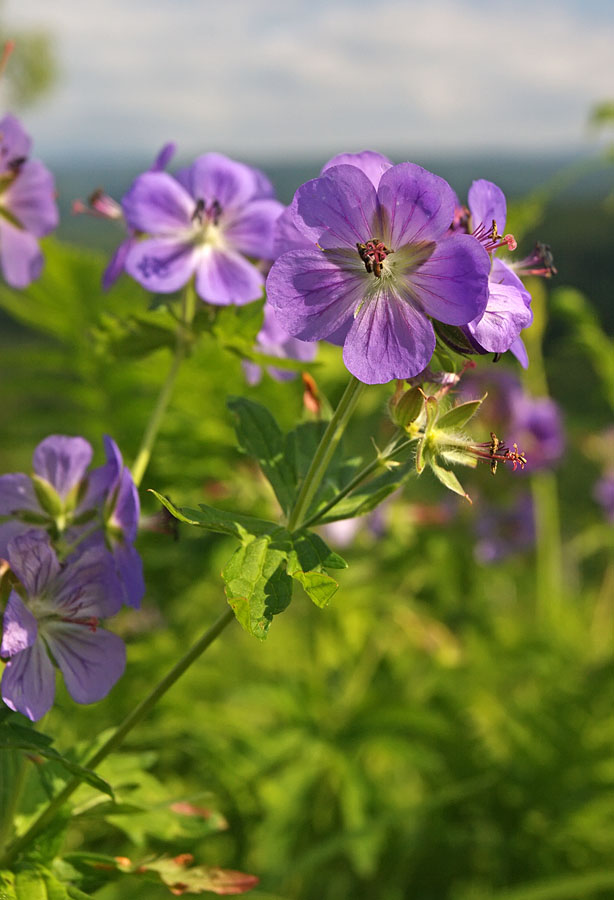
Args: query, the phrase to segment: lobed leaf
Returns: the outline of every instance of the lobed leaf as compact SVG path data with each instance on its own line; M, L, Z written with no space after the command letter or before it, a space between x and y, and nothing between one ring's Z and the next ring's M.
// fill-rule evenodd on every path
M239 622L246 631L262 640L266 637L272 617L286 609L292 599L292 581L286 570L287 550L273 546L268 535L253 540L239 546L222 571L227 599Z

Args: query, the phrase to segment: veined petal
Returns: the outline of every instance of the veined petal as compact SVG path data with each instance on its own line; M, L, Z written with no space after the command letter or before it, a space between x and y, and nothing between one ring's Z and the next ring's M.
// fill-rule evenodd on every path
M38 237L44 236L58 226L59 214L55 198L55 186L52 174L42 163L36 160L29 160L21 166L15 179L3 194L2 203L19 221L25 230Z
M143 575L143 564L139 554L132 544L125 541L116 543L112 552L117 576L121 586L123 603L134 608L138 609L145 592L145 583Z
M506 220L506 200L502 190L492 182L482 179L473 182L468 193L468 205L471 213L473 230L481 224L489 231L492 226L492 221L496 222L498 233L503 236Z
M3 618L3 630L2 643L0 647L0 655L5 657L14 655L32 646L36 640L38 631L36 619L23 603L16 592L12 591L7 602Z
M203 300L215 305L241 305L261 298L264 281L263 275L242 256L229 250L209 246L202 249L196 270L196 291Z
M383 384L395 379L404 379L419 374L428 364L433 354L436 342L433 327L424 314L392 293L384 289L364 303L357 316L344 344L343 358L348 370L360 380L368 384Z
M437 240L447 231L453 220L455 204L455 194L445 180L413 163L402 163L389 169L382 175L377 192L385 223L384 231L379 237L394 251L405 245L417 242Z
M489 352L500 353L507 351L518 336L521 330L529 325L532 317L531 312L525 305L522 295L515 287L491 282L489 288L489 293L487 306L482 316L468 324L467 328L473 337L483 349Z
M92 703L104 698L124 672L126 657L124 643L119 637L102 629L91 631L87 626L62 622L52 622L45 627L45 638L51 652L62 672L69 692L77 703Z
M454 325L466 324L482 314L486 306L488 295L488 279L490 268L490 256L476 239L469 235L455 234L440 241L430 257L417 269L407 275L408 293L427 314L444 323Z
M117 578L113 556L106 548L101 536L94 535L86 550L79 552L81 548L69 558L48 595L48 604L58 616L67 619L107 618L117 613L122 605L122 590Z
M316 240L308 237L297 226L295 215L295 209L291 206L285 209L276 222L274 229L273 258L276 259L285 252L296 249L316 249Z
M209 153L199 156L189 169L182 171L182 182L187 185L193 198L203 200L208 207L214 200L218 202L223 211L236 209L253 199L262 198L268 181L263 174L252 168L218 153Z
M190 227L195 207L194 200L180 183L166 172L156 171L145 173L137 177L128 192L122 200L122 206L127 224L131 228L141 232L157 235L175 235Z
M382 174L394 165L387 157L377 152L368 150L356 153L340 153L335 156L325 164L321 171L322 175L332 167L340 165L351 165L357 167L367 176L377 190Z
M127 540L132 541L136 538L140 511L139 495L131 474L127 468L123 468L120 478L119 487L114 509L110 519L111 523L121 529Z
M275 223L283 211L283 205L274 199L263 199L250 202L234 214L228 220L224 217L223 229L225 241L236 250L246 255L267 259L274 259L273 242Z
M186 239L168 237L144 239L130 248L125 261L126 271L137 281L152 292L165 293L172 293L186 284L193 274L197 261L197 248Z
M55 690L55 672L42 641L39 639L29 648L19 653L8 661L5 667L1 684L2 700L13 710L21 713L34 721L39 719L52 707Z
M375 237L381 237L381 224L376 190L367 176L359 169L353 166L344 165L331 168L321 177L308 182L298 189L293 206L296 212L298 228L308 237L313 237L323 248L351 248L356 254L356 244L365 242Z
M267 296L276 313L278 321L287 332L305 341L325 339L352 322L355 311L363 301L367 287L366 280L368 276L357 254L349 256L312 250L294 250L283 255L274 263L267 280Z
M12 515L21 510L40 512L40 507L33 488L31 479L23 473L14 473L0 476L0 516Z
M20 230L0 216L0 261L5 280L12 287L19 289L25 288L39 277L42 271L44 259L35 236L27 231Z
M91 461L93 453L91 445L84 438L59 435L50 435L36 447L33 457L33 467L36 474L45 479L54 487L60 497L64 500L69 492L81 482Z
M57 576L60 570L60 565L46 533L36 530L30 530L23 534L16 536L9 542L7 550L10 565L30 597L40 597L49 583Z

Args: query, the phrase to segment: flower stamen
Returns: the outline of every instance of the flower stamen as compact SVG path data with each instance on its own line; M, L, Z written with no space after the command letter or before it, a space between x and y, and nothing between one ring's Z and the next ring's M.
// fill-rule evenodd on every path
M380 239L375 238L363 243L357 243L356 245L359 256L364 263L367 273L374 274L377 278L381 277L382 264L388 255L393 252L386 247Z

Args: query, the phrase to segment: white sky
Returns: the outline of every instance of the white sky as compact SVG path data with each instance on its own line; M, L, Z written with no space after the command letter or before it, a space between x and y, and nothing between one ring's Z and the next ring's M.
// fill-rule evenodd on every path
M448 153L499 150L543 153L581 147L587 140L586 116L594 103L614 96L614 2L610 0L557 0L502 2L495 0L296 0L6 0L4 20L16 26L45 26L55 38L62 72L56 91L22 117L35 142L36 155L53 159L152 154L167 140L177 140L182 158L211 149L251 158L301 159L368 147L411 158L412 150Z

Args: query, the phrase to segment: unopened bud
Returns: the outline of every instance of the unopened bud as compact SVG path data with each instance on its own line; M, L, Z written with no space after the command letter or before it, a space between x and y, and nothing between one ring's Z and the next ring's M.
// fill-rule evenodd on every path
M418 386L414 386L403 393L396 402L393 397L390 406L391 418L395 424L403 428L407 428L410 424L416 420L424 408L424 394Z

